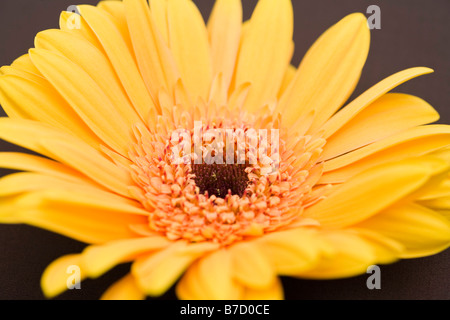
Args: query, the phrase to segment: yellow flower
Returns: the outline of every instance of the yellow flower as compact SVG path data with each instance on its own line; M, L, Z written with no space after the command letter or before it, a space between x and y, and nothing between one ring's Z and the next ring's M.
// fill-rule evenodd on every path
M432 71L424 66L401 71L383 80L341 109L356 85L368 53L370 36L365 17L357 12L346 17L324 33L310 49L297 69L290 65L293 52L293 14L290 0L260 0L250 20L243 24L240 0L218 0L206 27L196 6L189 0L150 0L150 9L145 0L103 1L97 6L78 6L81 17L63 11L59 30L46 30L37 35L34 48L0 71L0 102L9 117L0 119L0 138L46 156L9 152L0 153L0 167L23 171L0 179L0 223L23 223L47 229L90 244L82 253L61 257L44 270L41 287L48 298L67 290L67 267L79 266L82 279L97 278L120 263L133 262L130 273L107 290L103 299L138 299L162 294L177 282L176 292L181 299L278 299L284 297L278 275L317 279L328 279L353 276L365 272L368 266L434 254L450 246L450 126L429 124L439 119L436 111L419 97L388 92L405 81ZM279 146L265 155L260 146L254 148L249 139L231 144L243 148L246 162L240 165L196 163L194 155L185 162L174 161L176 143L186 142L174 132L196 138L198 132L249 132L265 129L278 134L267 139ZM200 141L200 150L206 151L220 149Z

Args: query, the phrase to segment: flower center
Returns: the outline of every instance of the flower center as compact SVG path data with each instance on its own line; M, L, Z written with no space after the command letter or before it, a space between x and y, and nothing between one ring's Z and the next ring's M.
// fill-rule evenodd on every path
M192 164L192 172L195 176L194 180L196 185L199 187L201 195L206 193L210 196L214 195L217 197L224 198L228 195L237 195L241 198L249 183L248 174L246 171L247 165L243 164Z
M259 136L256 146L253 133L261 129L275 129L277 121L270 116L252 116L239 114L232 117L225 112L219 117L213 114L203 119L202 129L196 130L194 121L188 113L175 116L175 113L164 116L154 129L143 127L135 128L136 141L130 153L132 176L136 186L130 188L134 196L149 212L149 227L171 240L183 239L192 242L208 241L226 246L249 237L259 236L287 226L300 219L303 209L322 199L326 187L314 187L322 174L322 165L318 163L324 140L316 137L290 135L288 131L268 138L270 134ZM239 140L227 139L235 136L236 130L244 134L247 138ZM274 148L267 144L268 140L272 141L274 137L279 137L279 144ZM207 133L211 129L223 129L222 133L214 136ZM198 132L205 132L204 141L195 136ZM215 161L207 161L205 154L213 157Z

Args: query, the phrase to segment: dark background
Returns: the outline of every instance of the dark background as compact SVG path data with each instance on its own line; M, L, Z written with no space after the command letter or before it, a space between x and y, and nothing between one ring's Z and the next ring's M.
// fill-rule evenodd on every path
M372 30L371 50L359 84L351 99L384 78L403 69L416 66L426 66L434 69L435 73L417 78L399 87L394 91L414 94L431 103L441 114L441 123L450 123L449 89L450 77L450 39L449 35L450 1L446 0L421 1L405 0L366 1L362 0L327 0L305 1L293 0L295 12L295 39L296 49L293 62L296 66L308 48L321 33L349 13L360 12L365 14L368 6L374 4L381 8L381 30ZM450 249L435 256L412 260L404 260L388 266L381 266L381 290L369 290L366 286L367 275L346 279L327 281L317 281L283 278L286 299L450 299ZM58 235L29 226L0 225L0 299L44 299L40 287L40 276L47 265L61 255L80 252L86 245ZM9 64L32 47L35 34L41 30L58 27L59 13L74 4L81 4L76 0L0 0L0 66ZM56 299L97 299L112 282L128 272L129 265L122 265L96 280L88 280L82 283L82 289L67 292ZM209 16L213 0L196 0L197 4L205 17ZM245 19L249 17L257 0L244 0ZM0 150L22 150L0 140ZM173 289L161 299L176 299ZM83 4L96 4L97 0L85 0ZM11 172L3 170L0 175Z

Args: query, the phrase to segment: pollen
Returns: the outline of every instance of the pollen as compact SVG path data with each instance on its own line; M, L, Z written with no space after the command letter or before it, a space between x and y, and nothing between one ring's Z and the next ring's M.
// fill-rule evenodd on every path
M237 195L241 198L249 183L248 174L246 171L247 166L244 164L192 164L192 173L195 175L194 180L196 184L200 189L200 193L211 195L224 198L229 194L232 195Z
M163 235L170 240L186 240L190 242L213 242L225 246L247 238L256 237L285 227L301 218L302 210L323 198L327 188L313 188L322 174L322 166L319 160L325 140L319 137L303 136L279 130L276 119L271 116L257 116L239 113L234 117L220 115L220 109L208 117L200 117L200 121L194 120L191 114L176 117L177 109L162 117L153 128L141 126L133 128L136 139L130 154L132 174L135 185L130 188L149 213L149 225L151 229ZM270 134L276 129L277 135Z

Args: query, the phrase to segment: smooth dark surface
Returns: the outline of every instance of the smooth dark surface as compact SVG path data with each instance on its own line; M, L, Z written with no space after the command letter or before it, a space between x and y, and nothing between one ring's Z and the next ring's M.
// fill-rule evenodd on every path
M441 123L450 123L450 58L450 38L449 33L450 1L446 0L421 1L405 0L388 1L336 0L304 1L294 0L295 16L295 39L296 49L293 61L296 66L308 48L322 32L348 14L354 12L365 12L368 6L374 4L381 8L381 30L373 30L370 54L353 98L384 78L403 69L416 66L426 66L434 69L436 73L415 79L395 89L394 91L415 94L432 104L441 114ZM403 261L387 266L381 266L381 290L369 290L366 286L367 275L346 279L327 281L310 281L288 278L283 279L287 299L450 299L450 249L432 257ZM0 299L43 299L39 282L43 270L52 260L64 254L81 252L85 245L58 235L32 227L0 225ZM75 1L57 0L0 0L0 66L8 64L32 47L35 34L45 29L58 27L59 12L74 4L80 4ZM57 299L97 299L108 286L127 272L129 265L122 265L96 280L88 280L82 283L82 289L69 291ZM205 17L209 15L213 1L196 1ZM256 1L244 0L245 18L250 16ZM21 149L0 141L0 151ZM172 289L161 299L174 299L175 295ZM98 1L84 1L85 4L96 4ZM4 169L0 174L9 173Z

